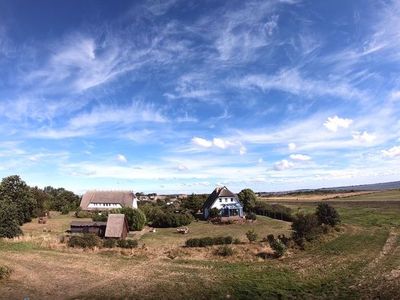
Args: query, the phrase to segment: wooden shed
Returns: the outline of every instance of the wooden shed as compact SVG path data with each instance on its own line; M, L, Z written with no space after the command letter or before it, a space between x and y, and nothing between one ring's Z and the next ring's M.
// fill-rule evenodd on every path
M124 214L109 214L108 217L105 235L105 239L106 238L125 239L127 237L129 230L129 228L127 220Z
M72 221L70 225L70 229L71 233L92 233L97 235L100 237L104 237L105 235L106 230L107 222L103 222L83 221Z

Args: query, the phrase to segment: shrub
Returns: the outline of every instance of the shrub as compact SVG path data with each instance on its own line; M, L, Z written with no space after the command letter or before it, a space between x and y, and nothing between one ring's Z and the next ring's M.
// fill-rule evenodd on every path
M293 219L292 215L292 211L290 208L283 205L277 204L271 204L259 201L257 201L255 206L253 210L256 214L266 216L271 218L276 219L287 221L292 221Z
M152 226L155 227L160 228L177 227L189 225L192 221L193 219L192 215L188 214L184 214L167 212L163 212L163 213L156 215L152 223Z
M135 209L127 207L126 207L119 209L119 212L125 215L127 219L129 227L129 230L136 231L140 231L143 229L147 222L146 216L144 212L139 209Z
M241 244L241 242L239 238L235 238L233 241L233 244Z
M93 213L87 211L83 211L79 208L78 208L75 213L75 217L80 218L92 218Z
M91 248L98 247L102 244L100 239L97 235L93 234L84 234L81 236L71 236L71 237L68 242L68 246L71 247Z
M292 226L291 225L293 232L293 238L296 242L297 241L303 238L308 241L312 240L321 233L321 228L320 228L317 216L314 214L304 214L300 213L298 214L297 214L293 221Z
M251 212L247 214L246 217L247 220L253 220L253 221L257 219L257 217L255 213Z
M116 245L116 240L114 239L105 239L103 242L103 247L108 248L114 248Z
M10 275L12 271L9 267L4 266L0 266L0 280L3 279L8 278Z
M230 247L226 245L222 246L221 246L216 249L215 254L221 256L225 257L230 256L232 256L234 254L234 250Z
M138 244L138 241L136 240L122 240L122 239L117 241L117 246L121 248L129 248L127 249L137 248Z
M220 216L220 210L216 208L212 208L210 211L209 216L209 218L216 218Z
M319 223L320 224L324 224L332 226L334 226L340 223L340 216L336 209L330 205L326 203L319 203L316 209L316 213Z
M227 236L223 237L217 237L211 238L213 237L193 238L189 239L185 242L186 247L205 247L215 245L221 245L232 244L233 240L234 239L230 236Z
M257 235L253 229L251 230L250 230L246 233L246 237L247 237L250 243L251 243L257 240L258 235Z
M268 235L267 239L271 248L274 252L275 257L280 257L284 255L287 249L287 247L279 238L277 239L271 234L272 235Z
M66 206L63 206L61 210L61 214L65 215L68 214L69 214L70 209L68 205L64 205Z
M95 212L97 213L93 213L92 216L91 215L93 221L98 222L107 222L108 217L108 213L106 212Z

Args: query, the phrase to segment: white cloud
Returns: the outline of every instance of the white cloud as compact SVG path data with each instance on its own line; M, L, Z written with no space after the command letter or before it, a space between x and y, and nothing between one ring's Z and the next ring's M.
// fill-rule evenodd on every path
M246 147L242 145L239 150L239 154L242 155L246 154L247 152L247 151Z
M291 154L290 156L290 160L291 159L295 161L307 161L311 160L311 157L307 155L299 154Z
M127 163L128 160L127 159L123 154L118 154L116 158L119 162L123 163Z
M400 100L400 90L395 90L397 91L392 91L390 95L390 99L394 101L396 101Z
M285 159L275 163L274 166L274 170L279 171L281 171L293 168L295 164Z
M366 143L371 143L376 140L376 135L368 133L369 132L364 131L362 132L354 132L352 135L353 139L359 142Z
M199 137L193 137L192 140L192 142L194 145L206 148L209 148L213 146L213 142Z
M265 23L265 29L268 35L268 36L272 36L272 35L277 27L278 25L279 15L275 15L271 16L269 21Z
M353 120L344 118L341 118L336 115L333 117L328 117L327 121L323 124L327 129L333 132L337 132L339 128L348 128L353 122Z
M288 144L288 148L290 151L294 151L296 148L296 144L294 143L290 143Z
M395 146L387 150L382 150L382 153L384 157L392 158L396 157L400 157L400 146Z

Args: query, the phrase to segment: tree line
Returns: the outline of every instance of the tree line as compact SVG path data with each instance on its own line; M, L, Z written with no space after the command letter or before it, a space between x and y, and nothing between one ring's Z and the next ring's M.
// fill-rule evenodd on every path
M22 234L20 226L32 220L32 218L43 216L51 210L59 211L66 214L70 211L74 210L80 205L80 197L72 192L62 188L55 188L48 186L43 189L28 186L18 175L14 175L3 178L0 184L0 237L4 237L11 238Z

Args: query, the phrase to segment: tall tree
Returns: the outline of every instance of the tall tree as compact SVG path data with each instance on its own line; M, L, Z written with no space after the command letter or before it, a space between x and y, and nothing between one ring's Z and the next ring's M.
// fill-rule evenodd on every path
M246 212L251 211L255 208L256 204L257 197L254 192L250 189L246 188L248 189L243 189L238 195L239 199L243 205Z
M22 234L22 232L20 228L17 220L18 216L17 211L15 204L3 201L0 201L0 238L12 238L14 237Z
M14 204L16 208L16 218L17 222L21 225L26 222L30 222L34 214L34 210L36 206L36 202L31 193L29 186L17 175L13 175L2 179L0 186L0 201L10 204Z

